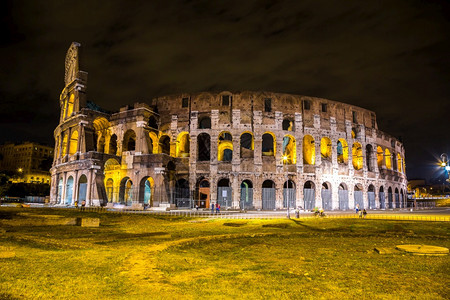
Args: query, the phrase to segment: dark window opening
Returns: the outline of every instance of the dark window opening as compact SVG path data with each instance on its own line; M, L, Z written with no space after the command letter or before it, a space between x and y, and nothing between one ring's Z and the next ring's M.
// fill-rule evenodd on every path
M311 104L309 100L305 100L303 101L304 107L305 110L310 110L310 106Z
M223 95L222 98L222 106L229 106L230 104L230 100L231 96L227 95Z
M197 139L198 149L198 161L209 161L210 159L210 137L208 134L204 133L203 133L199 135Z
M353 123L357 123L357 114L354 110L352 113L353 121Z
M211 127L211 119L208 117L202 117L204 118L200 119L199 126L200 129L210 129Z
M293 131L294 131L294 123L293 121L288 119L284 119L282 123L282 130Z
M184 108L188 107L189 98L182 98L182 108Z
M326 103L322 103L322 112L327 112L327 104Z
M264 102L264 108L265 112L270 112L272 111L271 102L271 98L266 98Z

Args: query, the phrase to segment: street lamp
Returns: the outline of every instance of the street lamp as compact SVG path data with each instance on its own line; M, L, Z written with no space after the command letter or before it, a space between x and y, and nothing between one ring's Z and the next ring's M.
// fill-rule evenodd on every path
M445 153L444 153L440 155L441 161L440 166L444 168L444 169L447 173L447 175L449 178L445 180L449 182L450 182L450 167L449 162L448 155Z
M284 171L286 175L286 190L285 195L287 203L287 218L290 219L290 206L288 194L288 190L289 182L287 168L287 162L288 158L287 155L284 155L282 159L283 159L283 165Z

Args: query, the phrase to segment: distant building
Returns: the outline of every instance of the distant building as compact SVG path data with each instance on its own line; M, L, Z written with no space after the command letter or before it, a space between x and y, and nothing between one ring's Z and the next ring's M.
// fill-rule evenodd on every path
M14 172L18 175L13 179L13 182L37 183L43 183L50 184L51 177L49 169L50 169L54 153L53 147L46 146L31 142L24 142L26 143L16 145L12 143L8 143L0 146L0 170L5 171Z

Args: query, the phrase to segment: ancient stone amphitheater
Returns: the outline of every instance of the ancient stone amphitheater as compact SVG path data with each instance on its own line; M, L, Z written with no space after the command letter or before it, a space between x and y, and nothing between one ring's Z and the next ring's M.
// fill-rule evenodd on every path
M362 108L321 98L270 92L251 92L189 93L160 97L120 108L118 112L106 112L93 103L86 100L87 74L79 69L79 44L73 42L66 56L65 86L60 97L61 113L60 122L55 131L55 154L52 174L51 201L56 204L71 205L85 201L87 206L105 206L123 205L135 208L146 207L157 209L172 207L194 207L207 208L213 203L219 203L222 208L271 210L292 207L312 208L321 207L327 210L344 210L356 207L370 209L396 208L406 206L405 152L401 141L377 129L376 113Z

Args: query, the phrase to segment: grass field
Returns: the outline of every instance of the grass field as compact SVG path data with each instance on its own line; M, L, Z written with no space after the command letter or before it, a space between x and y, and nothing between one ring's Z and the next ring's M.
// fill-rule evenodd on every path
M395 251L395 244L423 244L450 247L450 222L397 221L356 219L240 220L193 219L144 215L76 212L68 210L0 208L0 246L0 250L16 252L14 258L0 258L0 299L226 299L230 298L249 299L318 299L450 299L450 256L417 256ZM102 222L100 228L87 228L75 226L28 226L30 216L19 214L24 212L52 215L99 217ZM372 250L376 247L386 247L393 250L393 254L381 255Z

